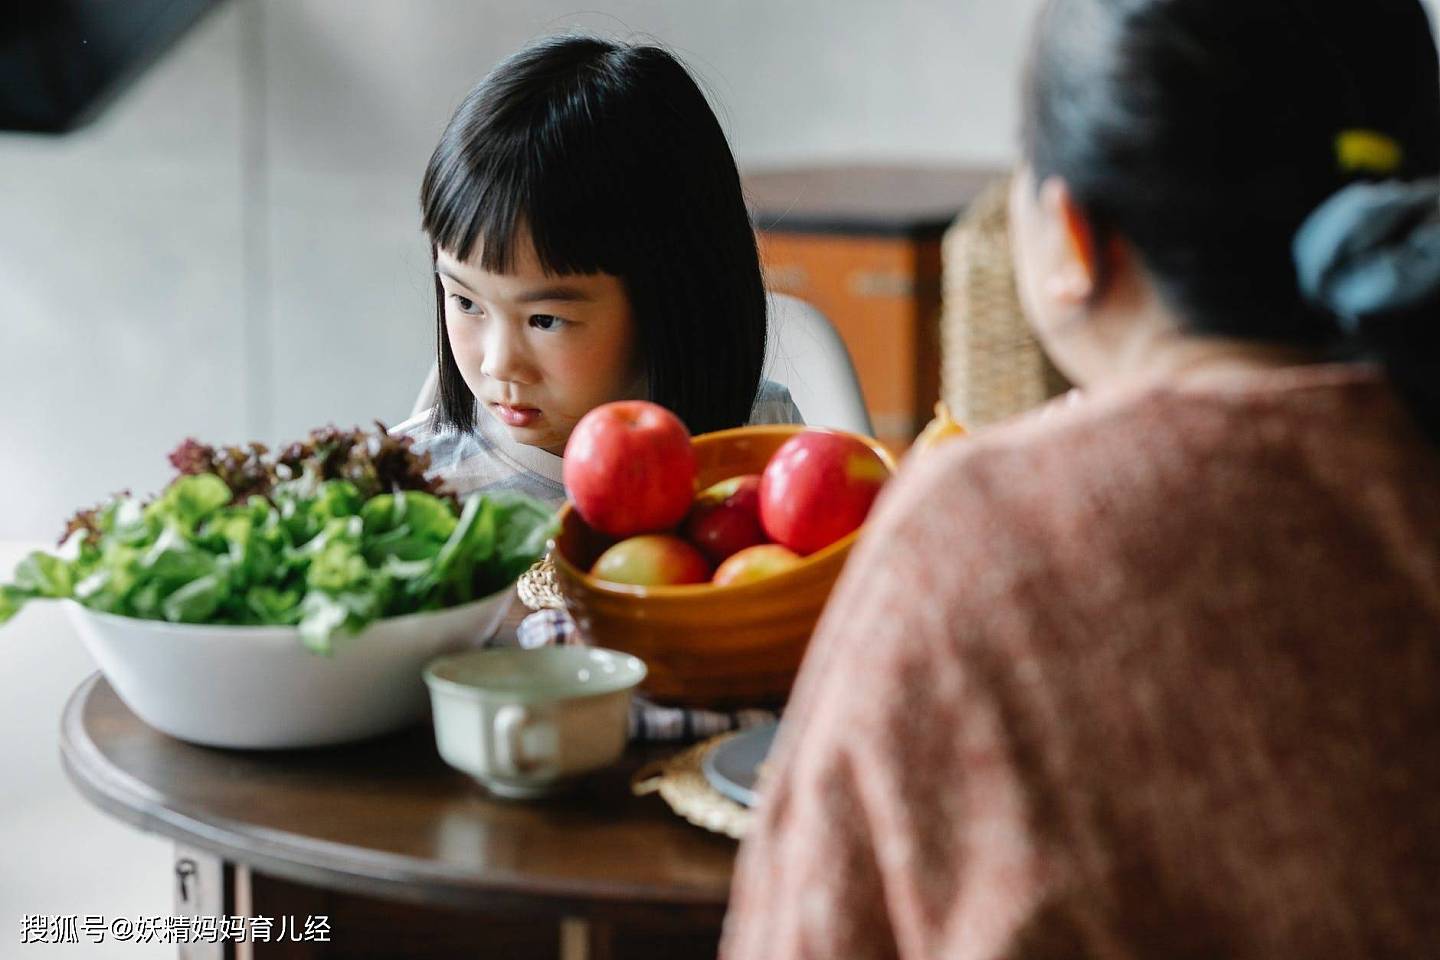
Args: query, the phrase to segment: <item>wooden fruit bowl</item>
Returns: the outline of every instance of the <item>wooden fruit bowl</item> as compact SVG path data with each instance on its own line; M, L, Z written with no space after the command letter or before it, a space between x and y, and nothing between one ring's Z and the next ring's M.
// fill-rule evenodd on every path
M641 691L651 700L677 705L717 708L777 704L787 697L814 627L858 531L803 559L796 567L760 581L732 586L694 585L647 587L612 584L587 575L597 556L615 541L592 530L568 502L560 511L560 530L552 546L552 556L565 604L586 637L596 645L629 653L643 659L650 670ZM760 473L774 452L803 426L749 426L694 437L700 489L739 474ZM889 452L874 439L861 437L893 474L895 463Z

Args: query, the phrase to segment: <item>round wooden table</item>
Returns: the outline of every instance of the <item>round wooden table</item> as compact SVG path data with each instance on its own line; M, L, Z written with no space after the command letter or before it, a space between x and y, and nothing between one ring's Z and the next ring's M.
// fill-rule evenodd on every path
M683 822L657 797L634 797L628 779L641 764L680 748L633 746L618 765L581 781L566 794L542 801L518 802L496 798L440 760L428 725L348 747L277 752L222 750L180 742L147 726L126 707L98 673L81 684L65 708L60 739L64 766L76 786L96 805L125 822L176 840L176 914L196 916L327 916L331 943L247 944L182 948L181 956L315 956L328 949L349 956L619 957L713 954L728 894L736 844Z

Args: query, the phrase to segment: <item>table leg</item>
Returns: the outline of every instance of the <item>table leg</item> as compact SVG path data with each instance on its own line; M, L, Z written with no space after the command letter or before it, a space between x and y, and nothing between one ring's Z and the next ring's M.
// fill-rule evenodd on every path
M176 843L174 859L174 915L185 917L223 917L237 915L234 867L210 854ZM185 943L178 946L178 960L234 960L234 943Z
M683 957L687 960L704 960L717 956L720 930L709 924L693 924L683 921L652 925L568 918L562 922L561 960L659 960L672 957Z
M318 888L280 881L255 872L242 864L234 867L236 883L236 903L241 915L249 917L261 916L272 918L275 924L273 934L277 939L266 941L247 941L238 945L234 960L314 960L322 957L335 946L332 928L327 941L301 939L305 925L312 917L329 917L332 895Z
M562 920L560 926L560 960L596 960L591 950L591 924L582 918L567 917Z

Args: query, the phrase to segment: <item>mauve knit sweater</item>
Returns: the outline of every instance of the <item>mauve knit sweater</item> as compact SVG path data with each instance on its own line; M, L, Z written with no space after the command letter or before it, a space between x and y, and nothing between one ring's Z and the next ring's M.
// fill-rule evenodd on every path
M823 616L787 713L754 831L742 846L722 954L728 960L911 958L1261 958L1265 960L1440 957L1440 459L1372 367L1320 366L1235 375L1188 386L1134 388L1043 412L955 443L908 467L884 495Z

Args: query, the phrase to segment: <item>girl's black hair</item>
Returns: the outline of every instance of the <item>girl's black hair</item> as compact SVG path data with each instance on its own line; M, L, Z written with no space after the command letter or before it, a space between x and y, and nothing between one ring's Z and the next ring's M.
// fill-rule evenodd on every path
M1423 423L1440 436L1439 303L1431 303L1410 322L1372 324L1347 343L1334 316L1304 301L1297 283L1291 244L1301 223L1329 196L1365 174L1345 170L1337 158L1336 138L1345 130L1373 131L1399 142L1404 162L1385 176L1413 179L1440 174L1440 65L1426 12L1416 0L1050 0L1040 16L1025 82L1023 146L1039 182L1053 174L1063 179L1100 234L1120 234L1135 247L1168 303L1194 332L1379 357Z
M542 40L505 60L468 95L447 126L427 166L421 191L422 222L432 244L465 262L479 249L484 269L504 273L516 258L516 246L528 232L543 268L553 274L606 272L622 279L635 316L639 366L648 374L649 398L677 413L694 434L747 423L760 383L766 336L766 302L756 245L735 162L724 133L699 87L673 55L654 46L620 44L581 35ZM446 334L443 289L435 279L439 395L433 422L438 427L473 430L476 404L452 357Z

